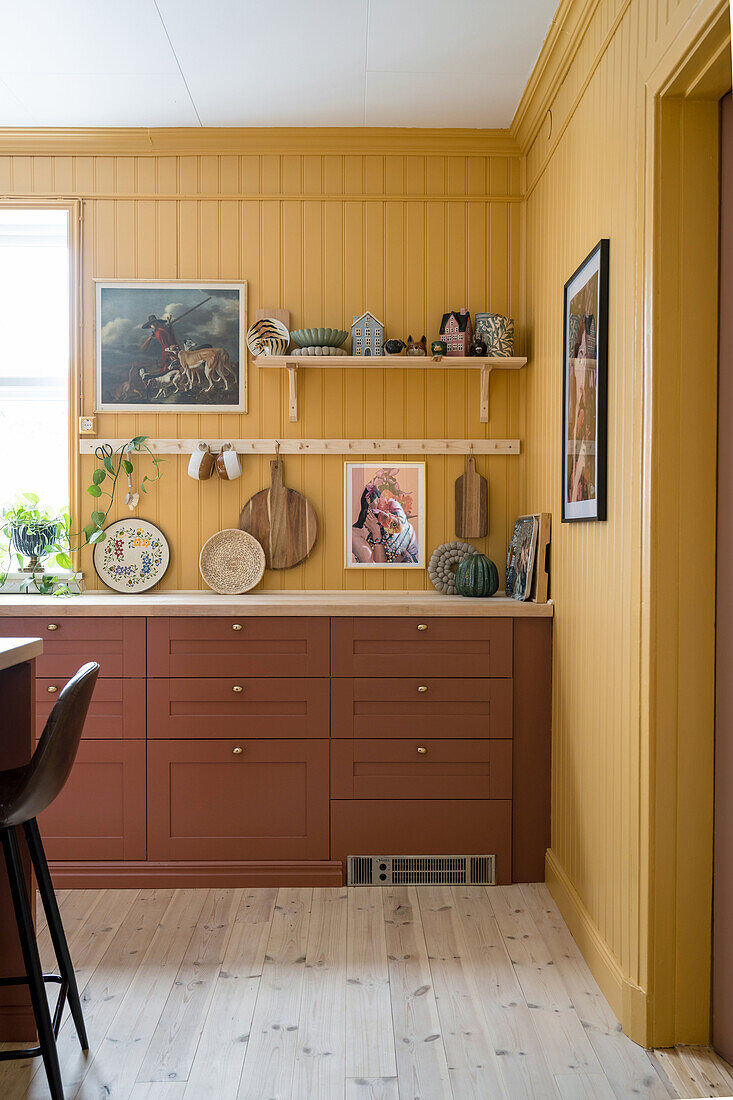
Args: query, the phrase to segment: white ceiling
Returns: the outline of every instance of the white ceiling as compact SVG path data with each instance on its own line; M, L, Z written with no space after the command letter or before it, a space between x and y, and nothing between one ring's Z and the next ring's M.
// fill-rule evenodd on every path
M2 24L3 57L0 72L0 126L310 126L508 127L554 14L556 0L162 0L35 0L3 6Z

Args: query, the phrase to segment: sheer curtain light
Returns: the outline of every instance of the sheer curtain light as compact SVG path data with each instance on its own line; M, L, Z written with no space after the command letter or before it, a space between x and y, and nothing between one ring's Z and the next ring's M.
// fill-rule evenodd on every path
M69 503L68 410L69 367L69 270L68 215L67 210L0 208L0 317L3 323L3 354L0 358L0 507L12 503L20 492L35 492L42 505L56 509Z

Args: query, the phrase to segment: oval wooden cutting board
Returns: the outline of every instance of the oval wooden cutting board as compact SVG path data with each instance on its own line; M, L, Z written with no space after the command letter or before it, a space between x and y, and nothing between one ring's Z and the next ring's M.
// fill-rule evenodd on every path
M316 512L312 505L302 494L285 486L282 460L275 460L270 463L271 469L271 487L255 494L244 506L240 515L239 527L255 537L264 550L267 569L290 569L308 557L315 544L318 532L318 522Z

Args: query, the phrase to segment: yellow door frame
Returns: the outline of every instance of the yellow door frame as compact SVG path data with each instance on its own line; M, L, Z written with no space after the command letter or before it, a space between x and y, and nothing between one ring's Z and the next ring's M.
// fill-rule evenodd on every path
M641 576L640 765L642 788L650 793L641 803L642 822L640 941L649 945L642 963L642 989L625 999L623 1021L625 1032L648 1047L710 1040L715 649L715 600L718 320L719 101L731 86L730 27L727 0L703 0L656 64L646 81L643 270L640 289L643 377Z

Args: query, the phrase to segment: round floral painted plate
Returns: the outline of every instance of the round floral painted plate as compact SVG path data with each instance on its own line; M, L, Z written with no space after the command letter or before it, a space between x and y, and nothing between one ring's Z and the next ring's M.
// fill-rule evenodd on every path
M94 567L101 580L109 587L118 592L139 593L148 590L160 581L168 567L170 555L168 542L160 529L150 522L138 519L125 519L113 523L105 529L106 537L104 541L95 544L93 555Z

